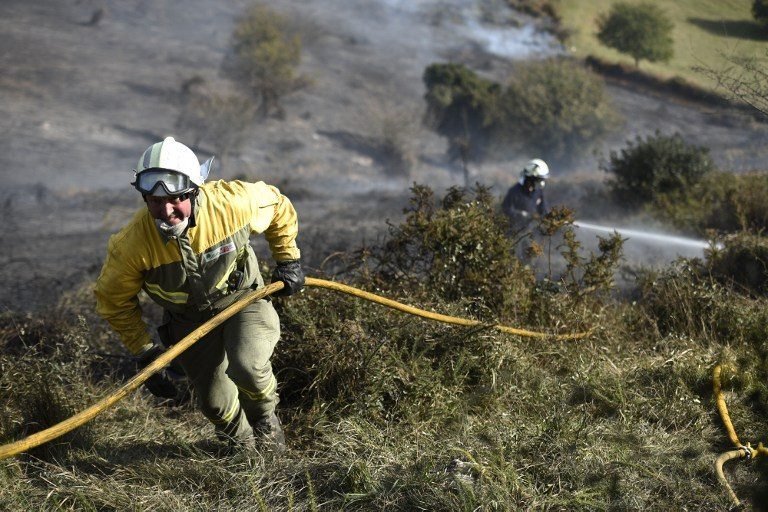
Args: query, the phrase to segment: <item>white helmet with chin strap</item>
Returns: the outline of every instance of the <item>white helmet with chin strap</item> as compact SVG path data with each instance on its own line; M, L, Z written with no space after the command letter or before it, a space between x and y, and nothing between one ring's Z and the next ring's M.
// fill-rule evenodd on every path
M193 151L185 145L176 141L173 137L166 137L162 142L158 142L147 148L140 158L135 169L136 178L132 185L144 195L175 196L186 194L202 186L210 171L213 156L201 166Z
M526 178L532 178L540 181L542 186L544 185L544 181L549 177L549 169L547 164L542 159L533 159L526 164L521 173L520 183L522 184Z

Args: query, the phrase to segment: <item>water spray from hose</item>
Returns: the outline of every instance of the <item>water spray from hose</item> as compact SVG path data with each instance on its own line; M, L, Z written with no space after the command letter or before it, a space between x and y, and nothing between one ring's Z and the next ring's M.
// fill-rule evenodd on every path
M639 239L659 244L664 244L682 246L691 248L706 249L714 247L720 249L723 245L704 240L700 240L677 236L649 232L639 230L605 226L578 221L574 221L574 225L583 229L602 232L611 233L616 232L623 237L631 239Z

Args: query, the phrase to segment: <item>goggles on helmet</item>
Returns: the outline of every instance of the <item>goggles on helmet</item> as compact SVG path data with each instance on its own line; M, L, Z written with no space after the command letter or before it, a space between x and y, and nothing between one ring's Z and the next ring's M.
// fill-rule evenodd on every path
M170 196L178 196L189 192L196 186L191 181L189 177L179 172L162 169L148 169L137 174L133 186L143 195Z

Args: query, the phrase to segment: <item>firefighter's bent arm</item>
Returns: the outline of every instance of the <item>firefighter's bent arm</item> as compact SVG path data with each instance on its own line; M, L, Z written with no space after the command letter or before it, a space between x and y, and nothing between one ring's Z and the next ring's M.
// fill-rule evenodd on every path
M145 323L142 318L142 311L139 304L138 297L143 281L141 272L131 267L117 246L118 242L116 237L112 237L109 242L109 247L106 260L96 283L95 290L97 311L112 327L118 334L121 340L131 353L136 354L140 353L143 347L152 341Z
M300 259L300 253L296 241L298 233L298 220L296 211L288 198L280 193L278 189L260 182L253 184L249 184L253 206L251 224L252 231L256 233L263 233L269 245L273 259L277 262L296 260Z

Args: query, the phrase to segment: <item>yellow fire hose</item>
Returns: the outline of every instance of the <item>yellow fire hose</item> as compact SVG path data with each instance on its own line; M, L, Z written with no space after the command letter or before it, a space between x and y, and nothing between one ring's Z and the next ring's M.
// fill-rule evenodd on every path
M715 396L717 408L730 440L737 449L722 453L717 459L715 463L717 478L726 489L731 499L735 506L740 506L740 501L726 479L723 469L724 463L737 458L746 458L749 460L762 456L768 455L768 448L764 447L762 442L758 444L758 448L752 448L749 442L745 445L741 443L731 421L722 392L721 379L722 368L721 365L716 365L713 371L713 391Z
M313 278L306 278L306 285L324 288L337 291L351 295L370 301L413 315L445 323L466 326L479 326L488 325L481 322L429 312L388 299L344 284ZM526 337L543 338L552 338L558 340L571 340L584 338L589 335L591 331L557 335L520 329L501 325L492 325L491 327L502 332Z
M0 446L0 460L13 456L46 443L83 425L137 389L152 375L166 366L176 357L223 322L253 302L281 290L285 284L281 282L275 282L261 289L251 292L205 323L167 350L115 392L90 407L55 425L15 442ZM483 326L482 322L433 313L413 307L346 285L321 279L307 277L305 285L311 287L320 287L345 293L390 307L414 315L446 323L467 326ZM572 340L586 337L590 331L568 334L553 335L493 324L491 327L503 332L526 337L551 338L558 340Z

